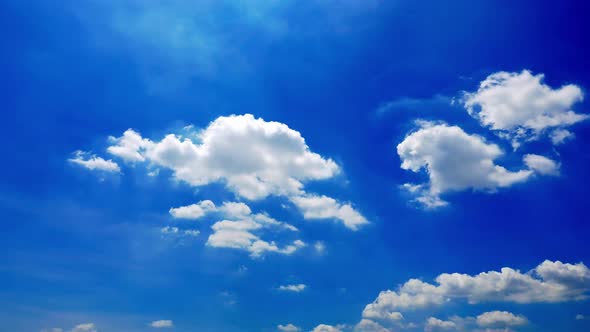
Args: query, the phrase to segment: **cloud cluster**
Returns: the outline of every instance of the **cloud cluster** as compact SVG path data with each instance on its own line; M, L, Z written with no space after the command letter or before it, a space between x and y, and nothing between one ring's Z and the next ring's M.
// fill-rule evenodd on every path
M363 319L388 323L399 321L403 317L400 312L416 310L445 304L451 301L465 301L470 304L486 302L540 303L552 303L583 300L587 298L590 290L590 270L583 263L571 264L546 260L535 268L525 273L506 267L498 271L483 272L476 275L472 275L456 273L444 273L435 278L436 284L432 284L416 279L410 279L396 291L388 290L381 292L375 301L366 306L362 315ZM510 313L495 311L478 316L477 321L480 326L505 325L523 325L526 321L523 317L510 315ZM440 327L440 325L451 326L433 319L430 325Z
M259 234L262 230L271 228L295 232L299 231L296 227L287 223L281 222L263 213L253 213L247 204L240 202L224 202L221 206L216 206L211 200L204 200L191 205L175 208L171 208L169 212L174 218L195 220L203 217L209 213L214 213L222 219L214 223L211 228L213 232L209 237L206 244L211 247L237 249L249 252L252 257L258 257L268 252L271 252L288 255L305 246L304 242L300 240L293 241L292 244L280 247L273 241L266 241L260 238Z
M558 144L571 135L565 128L589 118L589 115L576 113L570 109L574 104L583 100L582 90L578 86L570 84L554 89L543 83L544 74L533 75L528 69L519 73L509 72L498 72L491 75L481 82L478 91L465 93L463 103L468 112L484 126L498 132L502 138L510 139L515 148L527 141L536 140L548 132L554 143Z
M523 165L511 170L495 163L504 153L497 144L487 142L482 136L466 133L462 128L442 123L418 121L419 128L407 135L397 147L397 152L401 160L401 168L415 172L426 171L430 181L424 184L404 184L402 187L416 196L416 201L429 209L448 205L440 196L448 192L468 190L481 190L489 192L529 180L533 175L554 176L559 175L560 164L548 157L534 154L526 154L522 156ZM510 140L515 149L525 142L547 137L556 145L561 144L575 136L567 128L574 124L589 118L588 114L578 114L571 110L572 106L583 99L582 91L578 86L570 84L555 90L543 83L543 74L535 75L525 69L519 73L498 72L491 75L481 82L478 90L474 92L465 92L461 102L468 113L478 120L481 125L498 133L501 138Z
M331 219L339 221L347 227L354 230L369 222L348 203L342 203L332 198L307 193L304 189L305 182L332 178L340 172L339 166L331 159L323 157L311 151L300 133L279 122L269 122L247 115L219 117L206 128L188 137L170 134L158 142L144 138L138 133L130 129L118 138L110 137L112 145L106 150L111 154L131 163L147 161L153 165L170 169L176 179L194 186L201 186L213 183L223 183L227 188L238 196L251 200L260 200L272 195L285 197L292 201L301 211L306 219ZM207 206L189 206L182 209L171 211L181 218L196 218L206 212Z

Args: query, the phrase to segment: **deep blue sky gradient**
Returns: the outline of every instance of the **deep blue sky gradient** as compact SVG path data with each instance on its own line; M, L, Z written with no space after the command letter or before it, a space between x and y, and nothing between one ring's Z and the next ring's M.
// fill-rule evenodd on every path
M588 121L575 126L576 139L558 148L562 176L539 178L492 194L467 191L446 196L452 205L434 212L412 207L398 185L426 177L401 170L395 147L413 127L414 118L443 120L493 139L460 107L448 104L464 90L473 91L484 77L499 70L544 72L548 85L577 84L587 93L590 81L588 36L590 5L584 1L286 1L283 9L263 17L244 19L243 9L224 3L174 1L162 25L127 36L112 26L113 12L133 13L165 2L115 1L4 1L0 2L0 91L2 158L0 165L0 331L34 331L55 326L69 327L93 320L103 331L144 331L148 322L164 317L174 320L177 331L274 331L276 325L292 321L308 330L320 323L357 323L363 308L382 290L393 288L414 276L429 281L442 272L477 273L508 266L527 271L546 259L590 263L588 204L590 176L590 129ZM301 133L312 150L336 160L345 172L335 180L308 185L337 198L353 202L373 224L355 233L333 223L303 222L297 212L280 209L281 198L251 204L306 230L307 241L322 240L328 245L326 255L316 257L271 255L254 261L244 253L205 247L203 235L186 245L165 240L154 230L171 221L167 209L203 199L231 200L235 197L216 184L198 189L170 181L168 172L154 178L139 169L124 166L122 175L99 176L66 162L74 150L83 149L104 155L108 137L132 128L155 140L190 123L201 129L218 116L245 113L286 124ZM589 331L589 321L574 321L576 313L590 314L590 304L584 303L518 305L501 303L474 307L459 304L438 309L434 316L476 315L487 309L511 310L526 315L533 324L522 331ZM197 25L199 32L219 37L221 53L200 56L198 49L182 46L172 49L153 32L167 29L174 18L210 22ZM303 294L278 294L277 285L302 282L310 286ZM529 152L553 153L551 145L541 142L527 147ZM520 160L508 153L498 163L516 166ZM589 101L575 105L578 112L589 113ZM496 140L506 152L512 151L508 143ZM381 113L377 109L397 100Z

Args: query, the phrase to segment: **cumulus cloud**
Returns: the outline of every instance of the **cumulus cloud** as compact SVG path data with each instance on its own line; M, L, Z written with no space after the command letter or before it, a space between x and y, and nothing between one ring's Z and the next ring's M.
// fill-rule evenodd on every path
M294 325L289 323L290 324L282 325L278 325L277 328L279 331L286 332L297 332L302 330L298 327Z
M498 271L483 272L476 275L453 273L444 273L435 278L436 284L427 283L417 279L411 279L405 283L396 291L388 290L381 292L375 301L367 305L363 312L363 318L381 320L399 311L420 309L432 306L438 306L451 301L463 300L471 304L484 302L551 303L582 300L587 298L590 290L590 271L583 263L571 264L546 260L534 269L525 273L506 267Z
M215 210L215 206L213 202L209 200L206 200L193 204L176 208L172 208L168 211L174 218L183 219L197 219L203 217L207 212Z
M506 311L492 311L483 313L476 318L477 324L482 327L505 327L520 326L528 324L528 320L524 316L518 315L518 316Z
M425 327L425 331L448 331L455 330L457 327L456 323L452 321L445 321L438 319L434 317L429 317L426 322Z
M277 288L281 291L285 291L298 293L303 291L305 290L307 286L304 284L292 284L288 285L282 285Z
M310 332L342 332L343 326L341 325L333 326L331 325L321 324L317 326Z
M517 183L526 181L534 172L529 169L511 171L502 166L495 164L494 161L504 153L497 145L488 143L480 136L467 134L462 128L441 123L437 124L430 122L420 122L420 128L409 135L397 146L397 152L402 161L401 168L415 172L425 169L429 178L429 182L425 184L405 184L404 188L417 196L417 201L428 207L432 208L447 205L439 196L447 192L471 189L476 190L493 191L499 188L508 187Z
M95 155L90 155L89 153L81 151L76 151L73 158L68 159L69 162L79 165L90 170L94 170L108 172L112 172L117 173L121 171L119 165L111 160L106 160L102 158Z
M176 179L194 186L201 186L217 182L222 183L238 196L251 200L259 200L271 195L287 197L299 208L306 219L332 219L340 221L348 228L356 229L368 221L348 203L341 203L332 198L307 194L303 184L309 181L328 179L337 175L340 171L339 166L332 160L311 151L300 133L279 122L269 122L247 115L220 117L210 123L208 127L188 137L170 134L158 142L143 138L140 134L129 128L120 138L110 138L112 145L106 151L129 162L146 161L155 166L171 169ZM203 212L203 206L191 206L169 211L179 217L195 218Z
M585 320L586 318L585 316L581 314L577 314L575 317L576 320Z
M170 328L174 327L173 321L171 320L155 320L157 321L152 321L150 324L151 327L156 328Z
M559 175L559 164L555 161L543 156L532 154L526 154L523 158L524 162L529 169L541 175Z
M479 89L475 92L465 93L463 103L469 114L478 120L481 125L498 132L500 136L510 140L515 148L527 141L535 140L548 132L555 138L553 142L558 144L570 135L562 129L589 118L588 114L578 114L571 110L573 105L583 100L582 90L577 85L569 84L555 89L543 83L544 74L533 75L528 69L519 73L513 72L498 72L490 75L480 83Z
M363 225L368 224L368 221L348 203L344 204L339 203L334 199L326 196L306 195L304 196L295 196L291 198L293 203L303 212L304 218L309 219L331 219L340 220L348 229L356 230Z

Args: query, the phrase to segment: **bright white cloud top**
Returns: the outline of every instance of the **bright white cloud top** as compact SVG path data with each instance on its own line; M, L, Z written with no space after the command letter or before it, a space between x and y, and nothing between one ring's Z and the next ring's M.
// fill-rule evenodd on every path
M271 195L287 197L300 209L306 219L333 219L341 222L347 227L354 230L369 222L348 203L341 203L330 197L308 194L304 187L304 182L334 178L340 171L340 167L332 160L311 151L300 133L279 122L269 122L246 115L219 117L206 128L188 137L170 134L160 141L154 141L144 138L138 133L129 129L120 138L110 137L111 145L106 149L109 153L131 163L147 161L154 165L172 170L175 178L194 186L201 186L218 182L225 184L227 188L238 196L251 200L259 200ZM192 206L170 212L181 218L198 218L204 207ZM325 208L320 212L317 208Z
M334 326L325 324L321 324L317 326L310 332L342 332L342 329L343 327L339 325L338 326Z
M426 122L422 121L419 129L409 134L397 147L397 152L402 162L401 168L415 172L425 170L429 178L428 184L404 184L405 188L417 196L417 201L430 208L440 207L448 204L439 197L444 193L469 189L485 191L492 191L526 181L535 173L548 174L558 172L556 163L545 157L534 155L528 155L525 159L527 167L519 170L511 171L495 163L496 159L504 154L498 145L486 142L484 138L480 136L466 133L462 128L441 123Z
M548 132L551 136L552 140L555 144L559 144L572 135L565 128L589 118L589 115L576 113L571 109L574 104L583 100L583 92L577 85L569 84L555 89L543 83L544 74L533 75L528 69L519 73L511 72L498 72L490 75L481 82L478 91L465 94L463 102L468 112L484 126L498 132L501 137L511 140L512 144L515 148L527 141L535 140Z

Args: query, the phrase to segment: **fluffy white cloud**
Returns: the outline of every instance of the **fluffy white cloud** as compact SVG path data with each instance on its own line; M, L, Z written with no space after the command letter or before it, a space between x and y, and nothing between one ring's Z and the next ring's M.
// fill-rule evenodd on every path
M381 292L375 301L367 305L363 312L363 318L381 320L399 311L420 309L430 306L440 305L453 300L464 300L471 304L493 301L523 303L561 302L582 300L587 298L590 290L590 271L583 263L569 264L557 261L553 262L547 260L529 272L525 273L506 267L498 271L483 272L476 275L471 275L455 273L450 274L446 273L439 275L436 279L436 285L427 283L417 279L411 279L405 283L396 291L389 290Z
M528 168L534 171L539 174L544 175L559 175L559 164L553 160L546 157L534 154L526 154L523 158L524 163L526 164Z
M342 332L342 330L343 326L339 325L335 326L323 324L321 324L317 326L310 332Z
M170 328L174 327L173 321L171 320L155 320L157 321L152 321L150 324L151 327L156 328Z
M86 152L80 151L76 151L73 158L68 159L69 162L79 165L86 168L90 170L95 170L109 172L113 172L117 173L121 171L119 165L111 160L106 160L100 157L94 155L90 155Z
M196 144L191 139L169 134L161 142L155 142L144 139L136 132L129 130L120 138L110 139L116 144L108 148L109 152L129 161L148 160L153 163L172 170L176 178L195 186L199 186L220 181L225 182L229 189L241 196L250 199L260 199L272 194L277 195L296 195L302 193L303 181L331 178L339 172L339 166L331 159L325 159L318 154L311 152L300 133L279 122L267 122L261 119L256 119L250 114L238 116L219 117L205 129L196 134Z
M447 331L456 330L457 326L455 322L451 321L445 321L438 319L434 317L431 317L427 319L425 326L425 331Z
M500 72L492 74L480 83L479 89L475 92L465 94L463 102L469 114L478 120L484 126L499 132L501 137L510 139L514 147L518 147L522 142L537 139L546 132L552 129L561 129L589 118L587 114L578 114L570 109L574 104L583 100L582 90L576 85L570 84L554 89L543 83L544 74L533 75L528 69L519 73L511 72ZM563 136L563 132L556 132L557 139L553 142L561 143L559 137Z
M73 332L98 332L94 323L84 323L82 324L77 325L70 331Z
M304 182L332 178L340 172L339 166L332 160L311 151L300 133L279 122L269 122L247 115L220 117L210 123L208 127L186 137L170 134L158 142L143 138L140 134L130 129L118 138L110 137L112 144L107 151L129 162L147 161L155 166L171 169L175 178L194 186L201 186L216 182L220 182L237 195L252 200L262 199L270 195L284 196L292 200L307 219L333 219L338 220L351 229L356 229L368 221L348 203L340 203L330 197L310 195L304 191ZM198 218L203 207L199 206L190 206L180 210L174 209L169 211L181 218Z
M281 291L295 292L298 293L303 291L305 290L307 286L304 284L292 284L290 285L282 285L277 288Z
M300 328L292 324L287 324L285 325L279 325L278 324L277 329L283 332L297 332L301 330Z
M577 314L575 317L576 320L585 320L586 318L585 316L581 314Z
M397 147L397 152L402 161L401 168L415 172L425 169L429 177L429 183L416 185L410 184L403 185L407 190L417 195L417 201L431 208L448 204L440 198L441 194L453 191L460 191L468 189L491 191L525 181L533 174L532 170L526 169L511 171L493 162L504 153L497 145L488 143L480 136L467 134L459 126L450 126L446 124L437 124L430 122L420 122L421 128L407 136Z
M197 219L203 217L207 212L215 210L215 205L212 201L208 200L204 200L197 203L186 206L176 208L172 208L168 211L174 218L183 219Z
M476 317L477 324L482 327L499 327L520 326L528 324L528 320L524 316L518 315L518 316L506 311L493 311L489 312L486 312Z
M335 199L322 195L323 196L309 195L304 195L300 196L295 196L291 197L291 201L302 211L304 218L309 219L334 219L339 220L348 228L352 230L356 230L363 225L368 224L368 221L348 203L344 204L339 203Z
M128 162L141 162L146 160L144 154L149 147L153 147L153 143L149 140L142 138L140 134L130 129L128 129L122 136L118 138L111 136L109 138L109 142L113 144L106 149L111 154L119 157Z

